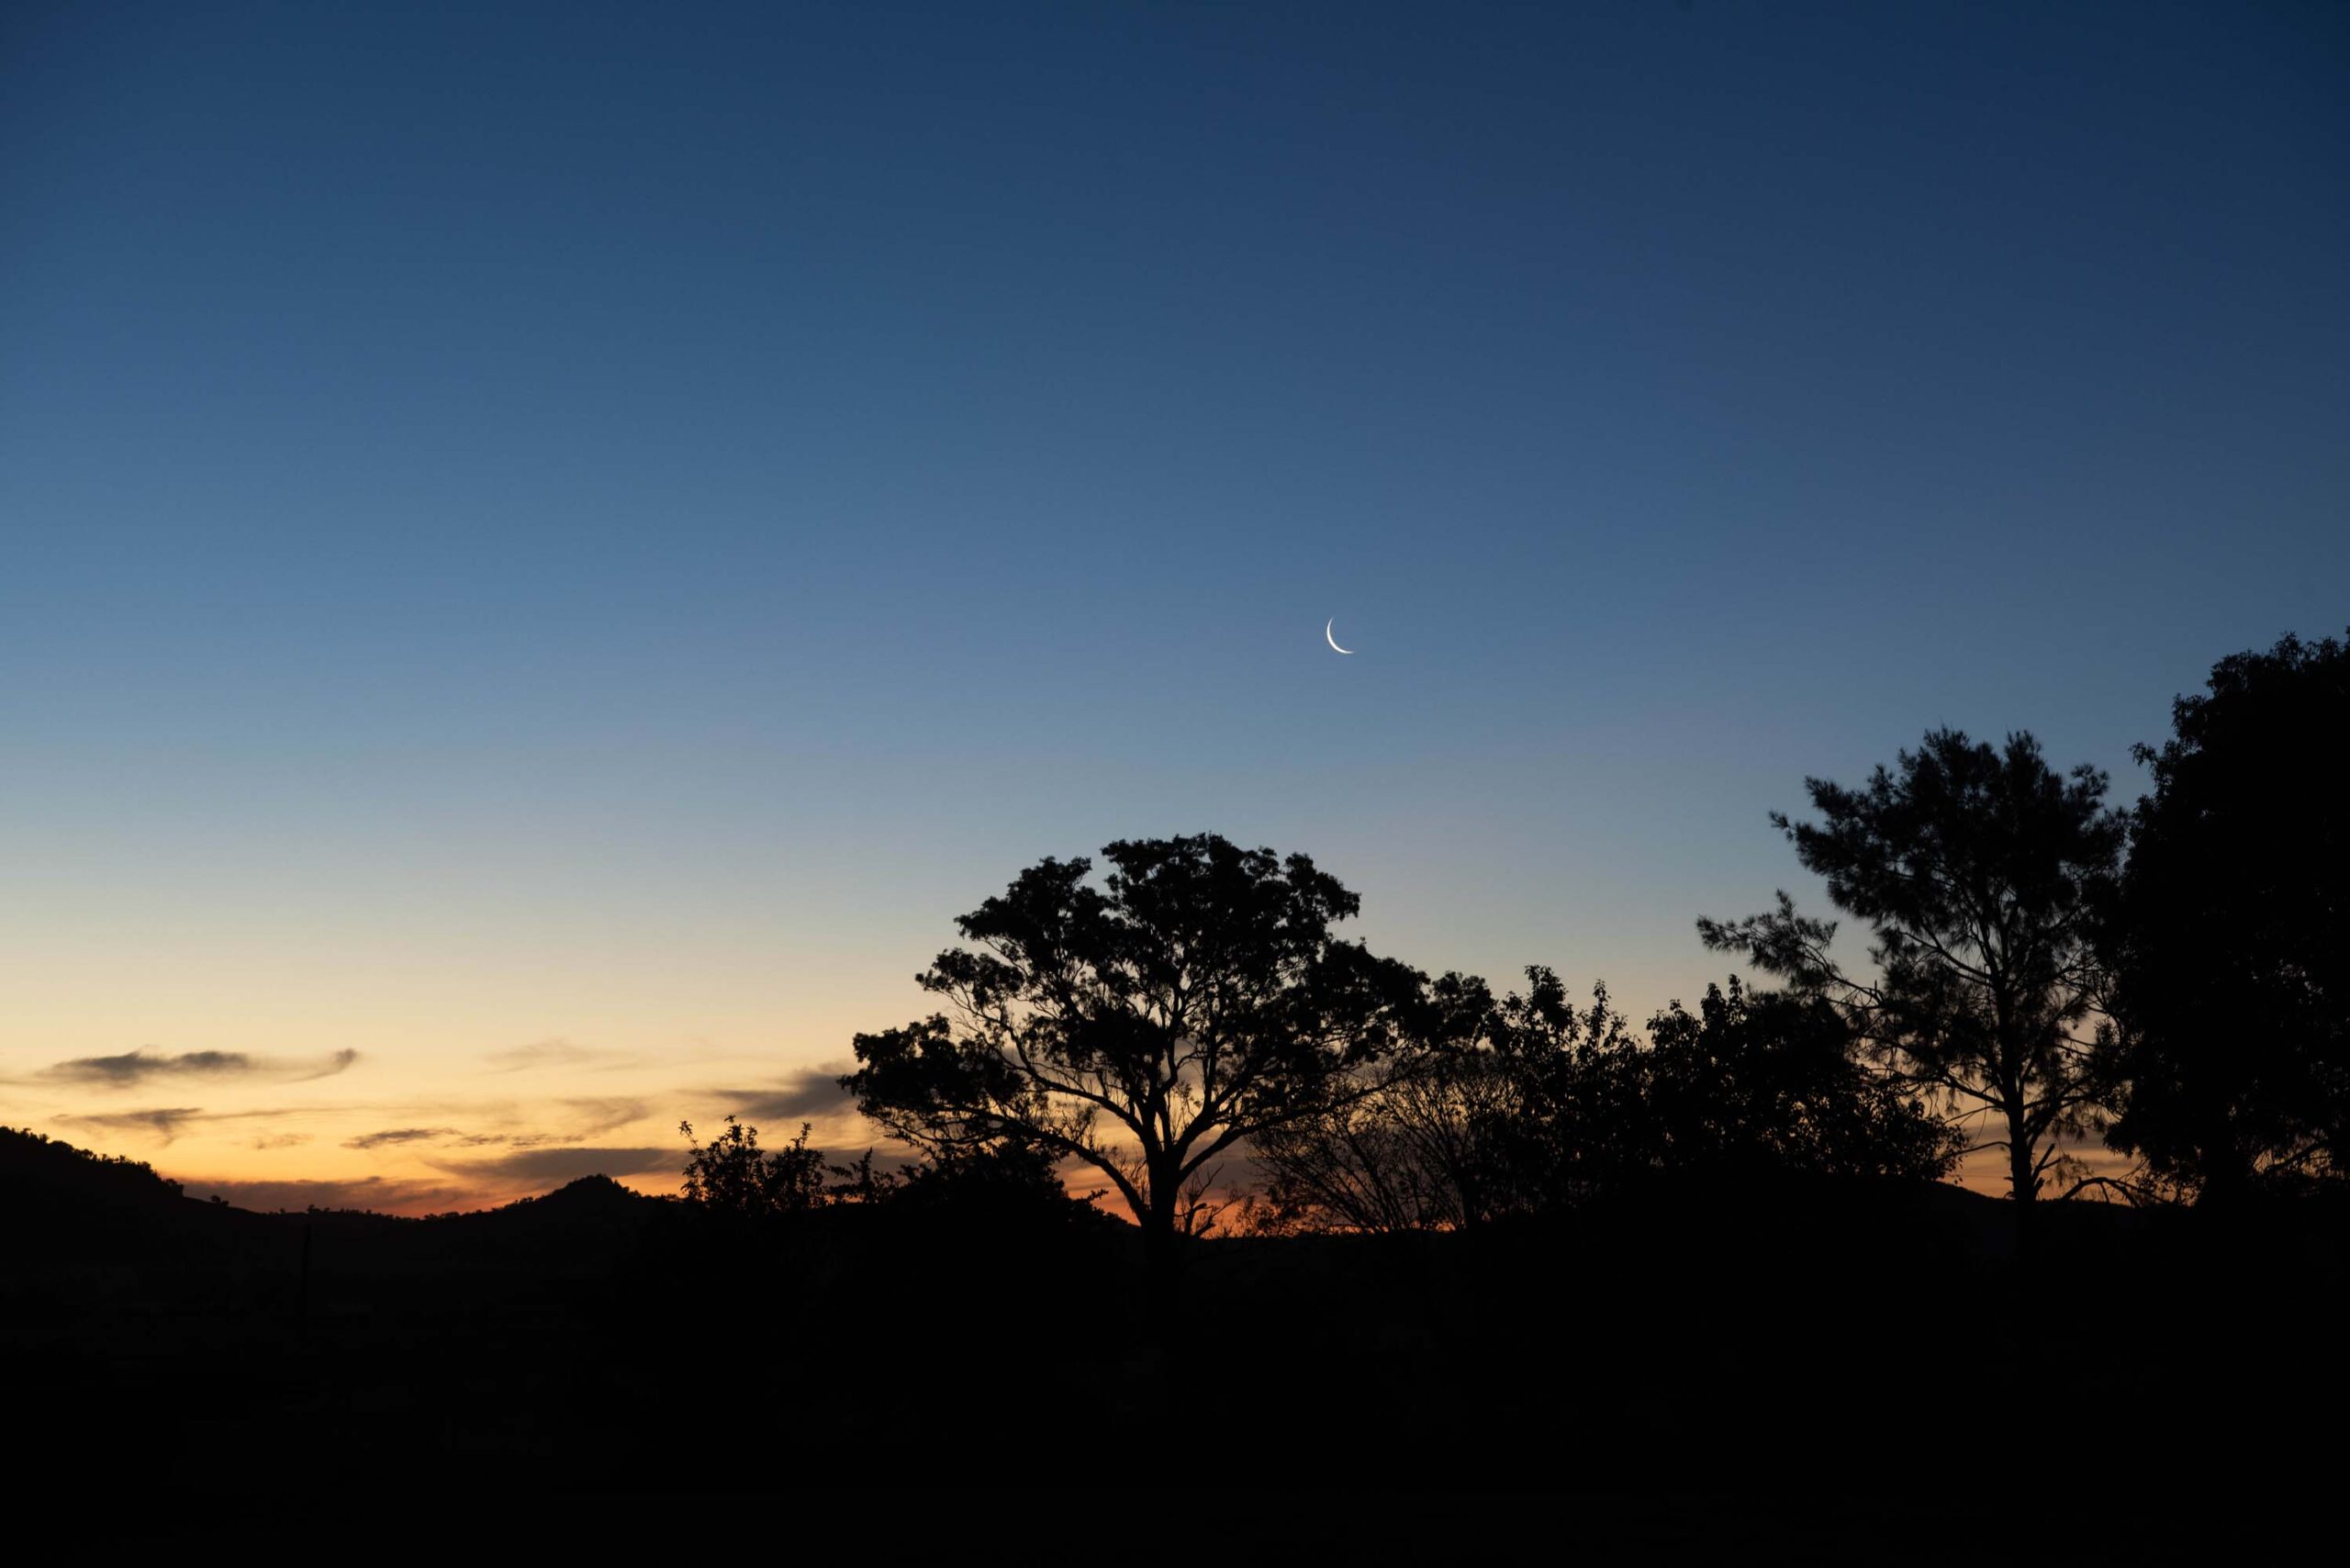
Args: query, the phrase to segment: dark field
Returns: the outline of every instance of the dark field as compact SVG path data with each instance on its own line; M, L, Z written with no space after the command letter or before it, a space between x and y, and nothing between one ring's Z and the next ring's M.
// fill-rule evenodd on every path
M1347 1489L1506 1488L1578 1494L1587 1537L1632 1544L1754 1532L1783 1543L1928 1553L1999 1517L2103 1516L2151 1541L2183 1523L2309 1506L2340 1480L2344 1234L2339 1211L2306 1203L2233 1214L2042 1204L2020 1242L2012 1206L1945 1186L1810 1182L1729 1193L1662 1190L1558 1222L1468 1234L1214 1240L1193 1245L1175 1282L1153 1289L1126 1227L834 1207L767 1225L733 1225L594 1179L500 1211L415 1221L353 1213L258 1215L181 1198L140 1170L15 1151L0 1191L8 1229L0 1317L19 1428L39 1432L28 1478L70 1483L135 1455L157 1484L320 1496L415 1477L440 1486L630 1490L966 1485L1042 1493L1130 1487L1293 1499Z

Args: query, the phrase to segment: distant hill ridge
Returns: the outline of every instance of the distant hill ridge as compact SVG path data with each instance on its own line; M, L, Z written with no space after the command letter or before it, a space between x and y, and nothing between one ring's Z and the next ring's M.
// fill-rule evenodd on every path
M540 1210L557 1209L590 1212L632 1209L663 1201L634 1191L608 1175L599 1173L580 1177L554 1191L535 1198L525 1198L505 1207L519 1207L527 1204Z
M0 1189L28 1187L68 1191L95 1198L164 1204L182 1199L182 1184L156 1173L150 1165L118 1156L106 1156L25 1129L0 1127Z
M160 1175L147 1162L97 1153L28 1129L0 1126L0 1214L23 1215L46 1209L84 1210L95 1207L129 1208L192 1215L253 1213L219 1201L205 1202L187 1197L180 1182ZM435 1220L471 1219L527 1212L541 1219L558 1217L581 1219L634 1215L664 1201L632 1191L608 1175L593 1174L576 1179L554 1192L487 1209L434 1216ZM371 1211L341 1211L413 1224L403 1216L377 1215Z

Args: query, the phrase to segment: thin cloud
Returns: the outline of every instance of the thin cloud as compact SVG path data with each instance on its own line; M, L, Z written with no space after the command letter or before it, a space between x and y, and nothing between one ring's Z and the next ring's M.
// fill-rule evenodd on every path
M461 1179L498 1187L554 1187L590 1174L619 1176L655 1172L677 1173L685 1164L683 1151L674 1148L614 1148L578 1146L574 1147L523 1148L489 1159L432 1162L434 1169Z
M558 1131L469 1131L450 1126L411 1126L368 1132L344 1140L342 1147L357 1150L393 1148L414 1145L440 1144L465 1148L502 1148L519 1149L575 1147L645 1117L650 1108L645 1102L631 1097L567 1098L554 1103L565 1114L554 1119L569 1124Z
M814 1068L802 1070L779 1086L767 1089L731 1089L713 1092L713 1097L724 1102L734 1115L753 1121L773 1121L824 1117L847 1108L854 1097L838 1083L843 1068Z
M253 1139L252 1145L252 1148L263 1150L290 1148L304 1145L312 1141L312 1135L308 1133L284 1133L280 1134L263 1134Z
M353 1149L369 1149L420 1142L432 1141L459 1137L454 1129L441 1127L408 1127L385 1130L357 1136L344 1140L342 1147Z
M581 1138L591 1138L642 1119L648 1114L649 1106L641 1099L623 1097L565 1098L561 1103L573 1114L578 1125L570 1136Z
M606 1068L625 1065L625 1059L616 1052L580 1046L565 1038L554 1037L534 1043L487 1053L493 1072L509 1073L544 1068L576 1068L595 1064Z
M302 1211L313 1207L327 1209L363 1209L378 1213L411 1215L449 1212L471 1204L478 1207L478 1195L458 1187L428 1181L401 1181L372 1176L347 1180L212 1181L181 1178L185 1194L202 1199L217 1195L234 1206L258 1212Z
M73 1058L54 1064L37 1076L46 1081L115 1089L129 1088L159 1079L217 1079L255 1077L285 1081L307 1081L340 1074L360 1058L357 1050L346 1048L318 1058L274 1058L236 1051L205 1050L175 1054L151 1054L142 1047L117 1055Z
M290 1079L289 1081L308 1081L338 1074L349 1069L359 1059L360 1053L356 1049L342 1048L314 1063Z
M190 1123L208 1119L200 1107L161 1107L126 1112L59 1116L53 1119L62 1123L97 1127L104 1130L143 1132L154 1135L166 1146L175 1140Z
M52 1065L39 1076L53 1081L126 1088L157 1077L223 1077L252 1071L253 1059L245 1053L206 1050L172 1056L150 1055L143 1048L118 1055L73 1058Z
M233 1112L207 1112L197 1107L157 1107L120 1112L56 1115L52 1120L61 1125L151 1134L167 1146L196 1125L270 1119L317 1114L315 1110L291 1109L264 1109ZM292 1135L298 1139L309 1135Z

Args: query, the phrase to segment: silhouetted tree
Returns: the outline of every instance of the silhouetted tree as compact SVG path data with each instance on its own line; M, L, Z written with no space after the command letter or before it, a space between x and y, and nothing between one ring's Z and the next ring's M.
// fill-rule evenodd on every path
M837 1202L878 1205L890 1200L904 1185L901 1172L876 1164L874 1150L868 1148L853 1164L826 1166L827 1173L834 1179L824 1191L827 1197Z
M1595 1144L1592 1132L1604 1128L1611 1140L1623 1120L1618 1098L1636 1087L1600 1065L1633 1050L1634 1039L1599 985L1589 1008L1578 1009L1553 971L1533 966L1528 990L1494 1001L1484 981L1449 974L1435 985L1416 1035L1384 1083L1255 1141L1256 1159L1264 1179L1249 1218L1259 1231L1468 1228L1503 1217L1563 1206L1586 1194L1617 1146Z
M894 1170L878 1166L870 1148L851 1164L828 1166L833 1180L824 1192L831 1201L906 1212L943 1213L977 1220L1064 1224L1102 1217L1092 1204L1100 1193L1072 1195L1060 1179L1053 1155L1036 1144L1006 1138L988 1144L947 1148Z
M1776 1171L1935 1180L1946 1175L1958 1158L1958 1137L1898 1081L1874 1070L1855 1055L1860 1043L1849 1020L1823 996L1750 992L1732 976L1727 989L1710 985L1695 1015L1674 1003L1650 1022L1651 1047L1628 1063L1639 1075L1638 1115L1629 1127L1657 1169L1708 1173L1722 1178Z
M825 1197L823 1152L806 1147L811 1127L805 1123L789 1144L771 1151L761 1150L756 1128L744 1126L731 1114L726 1117L726 1130L706 1145L694 1147L684 1171L683 1195L690 1203L717 1213L752 1218L805 1212L818 1206ZM681 1122L679 1131L690 1141L694 1134L690 1122Z
M1514 1114L1518 1085L1483 1042L1495 1003L1483 980L1449 973L1432 986L1432 1010L1398 1058L1380 1062L1360 1092L1337 1095L1311 1114L1260 1131L1250 1142L1261 1182L1247 1206L1248 1227L1260 1235L1337 1229L1370 1232L1459 1228L1480 1223L1510 1204L1492 1139Z
M1528 989L1505 996L1485 1025L1486 1043L1515 1088L1512 1111L1491 1121L1485 1135L1487 1185L1496 1197L1495 1213L1550 1210L1581 1202L1654 1164L1652 1145L1634 1133L1640 1124L1643 1087L1638 1067L1639 1040L1628 1020L1615 1009L1604 984L1594 984L1591 1003L1579 1011L1552 970L1534 966L1526 970Z
M1358 898L1301 855L1283 857L1207 835L1113 843L1102 851L1113 868L1097 888L1087 858L1041 860L957 924L972 947L945 950L919 982L951 1003L953 1012L854 1040L859 1070L842 1080L867 1117L938 1158L1013 1142L1099 1171L1130 1207L1155 1258L1165 1260L1177 1236L1198 1228L1217 1158L1251 1135L1279 1127L1362 1089L1358 1070L1391 1053L1426 984L1416 971L1333 936L1331 927L1358 912Z
M1093 1222L1111 1223L1094 1204L1100 1193L1071 1194L1062 1181L1054 1156L1038 1143L1008 1138L977 1148L943 1150L907 1167L885 1199L899 1211L948 1215L983 1225L1068 1226Z
M1997 1135L1975 1146L2007 1151L2010 1195L2033 1200L2065 1158L2063 1138L2087 1131L2093 1121L2087 1027L2101 981L2090 941L2089 890L2113 869L2123 836L2120 817L2104 808L2107 777L2087 765L2060 777L2029 734L2012 734L1999 749L1943 728L1857 790L1813 778L1805 786L1823 822L1797 823L1772 813L1806 867L1826 879L1832 902L1871 925L1874 976L1849 974L1829 952L1835 925L1800 915L1784 891L1774 912L1729 924L1701 918L1697 925L1708 946L1741 952L1804 993L1830 999L1880 1060L1939 1100L1959 1123L1989 1119Z
M2156 1180L2208 1198L2299 1178L2345 1173L2345 1129L2350 1127L2350 795L2338 754L2350 727L2350 649L2332 638L2308 644L2288 634L2269 652L2235 654L2213 666L2208 692L2176 700L2173 736L2160 750L2135 748L2152 772L2152 792L2131 812L2129 861L2113 888L2101 934L2121 1024L2105 1060L2119 1107L2108 1141L2140 1157Z
M1651 1044L1642 1047L1598 986L1588 1009L1573 1006L1553 971L1529 968L1528 991L1486 1004L1472 1025L1411 1054L1409 1068L1361 1100L1341 1103L1256 1141L1265 1182L1249 1218L1260 1232L1465 1228L1511 1215L1557 1210L1666 1174L1721 1180L1794 1172L1937 1179L1956 1159L1955 1137L1930 1110L1856 1057L1857 1038L1842 1015L1821 997L1748 993L1738 980L1709 989L1696 1014L1673 1004L1650 1021ZM1459 1002L1485 994L1483 983L1446 977Z

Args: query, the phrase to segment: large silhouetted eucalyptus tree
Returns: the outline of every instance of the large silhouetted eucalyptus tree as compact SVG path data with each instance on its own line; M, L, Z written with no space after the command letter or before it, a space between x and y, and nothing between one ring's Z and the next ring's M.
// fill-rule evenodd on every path
M865 1114L914 1146L941 1153L1012 1139L1079 1159L1107 1179L1131 1209L1156 1257L1193 1224L1216 1158L1242 1140L1363 1091L1363 1068L1386 1057L1422 1004L1424 977L1332 935L1331 927L1358 912L1359 899L1304 856L1243 849L1214 834L1111 844L1102 852L1112 868L1097 887L1087 858L1041 860L957 924L970 946L943 951L919 982L951 1003L951 1012L854 1040L859 1070L843 1079Z
M2140 747L2154 790L2131 813L2131 852L2101 928L2122 1026L2106 1055L2120 1110L2108 1141L2142 1158L2154 1179L2209 1200L2255 1186L2350 1172L2350 793L2339 756L2350 724L2350 648L2332 638L2308 644L2288 635L2271 652L2233 655L2213 667L2208 693L2180 698L2174 706L2175 736L2158 751Z
M2064 1157L2062 1137L2087 1129L2092 1107L2088 1065L2100 978L2090 946L2089 892L2112 869L2123 838L2120 818L2103 807L2108 779L2090 766L2056 774L2030 734L2013 734L2000 749L1942 728L1856 790L1814 778L1805 784L1822 822L1799 823L1773 812L1806 867L1825 878L1834 904L1870 924L1874 974L1851 974L1829 953L1834 924L1801 915L1783 891L1775 911L1733 923L1698 921L1707 946L1746 953L1761 968L1835 1002L1879 1060L1941 1101L1958 1123L1990 1126L1975 1147L2006 1151L2011 1196L2031 1201Z

